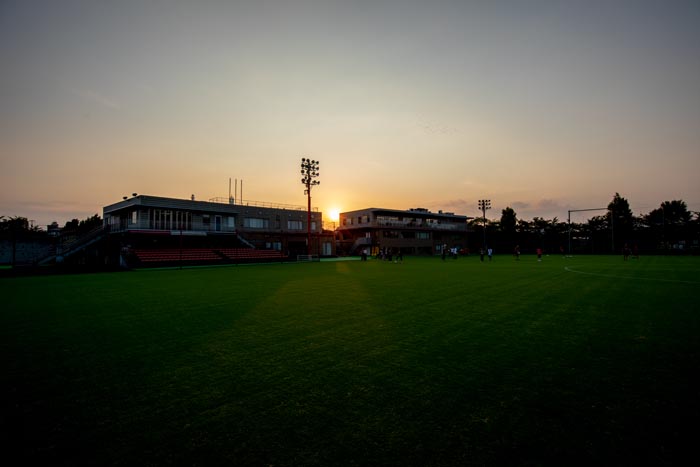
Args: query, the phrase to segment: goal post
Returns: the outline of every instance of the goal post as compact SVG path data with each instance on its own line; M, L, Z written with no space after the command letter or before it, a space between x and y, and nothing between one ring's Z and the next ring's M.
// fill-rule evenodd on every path
M578 212L597 211L606 210L609 208L587 208L585 209L574 209L568 210L568 257L572 257L571 244L571 212Z

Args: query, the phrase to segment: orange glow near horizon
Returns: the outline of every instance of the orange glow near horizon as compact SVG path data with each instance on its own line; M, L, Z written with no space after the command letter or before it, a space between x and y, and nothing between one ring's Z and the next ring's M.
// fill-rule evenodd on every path
M329 209L328 214L328 220L334 222L338 222L339 218L339 215L341 211L338 207L333 207Z

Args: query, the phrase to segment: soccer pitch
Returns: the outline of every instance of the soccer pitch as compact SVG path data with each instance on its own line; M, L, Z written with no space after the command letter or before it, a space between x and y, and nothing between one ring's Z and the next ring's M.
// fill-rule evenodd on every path
M402 264L375 260L260 265L0 279L3 302L0 322L3 362L3 417L11 448L24 462L48 465L526 465L675 464L694 451L700 402L696 373L700 367L700 311L700 259L687 257L645 257L623 261L621 257L524 257L497 256L482 263L477 256L452 259L406 257Z

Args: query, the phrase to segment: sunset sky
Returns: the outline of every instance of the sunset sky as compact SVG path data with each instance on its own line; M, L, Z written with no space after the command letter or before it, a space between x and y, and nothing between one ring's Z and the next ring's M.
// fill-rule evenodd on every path
M700 2L667 0L357 1L198 1L0 0L0 215L27 217L39 225L88 217L131 193L203 200L228 196L228 178L244 180L243 199L306 205L299 169L301 156L320 160L321 185L313 189L313 202L328 218L331 210L347 211L369 207L440 209L470 216L478 215L477 201L485 197L493 202L488 217L497 219L505 206L513 206L519 218L539 217L566 219L567 209L605 207L617 191L629 200L635 214L647 213L665 200L684 199L691 210L700 210Z

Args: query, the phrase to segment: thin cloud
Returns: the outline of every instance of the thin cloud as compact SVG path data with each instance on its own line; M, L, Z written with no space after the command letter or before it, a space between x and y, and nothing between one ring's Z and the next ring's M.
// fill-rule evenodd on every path
M530 203L521 201L515 201L510 204L510 207L514 209L514 210L523 209L530 209L531 205Z
M88 101L101 106L112 109L117 110L121 109L121 104L114 99L92 90L88 89L72 89L72 92L76 95Z
M541 209L545 209L549 210L554 209L562 209L565 207L564 206L555 200L551 199L542 199L537 202L536 206Z
M451 135L459 132L458 128L442 121L419 115L416 119L416 126L423 131L429 134L436 135Z
M68 213L90 211L101 211L101 207L98 203L80 202L64 200L48 201L39 201L34 200L30 201L18 201L14 204L18 206L21 211L37 211L63 213Z

